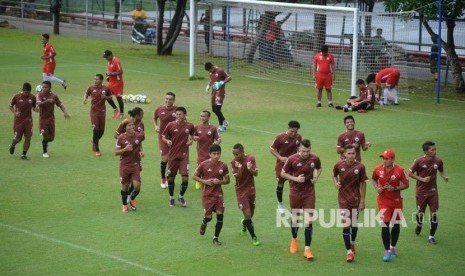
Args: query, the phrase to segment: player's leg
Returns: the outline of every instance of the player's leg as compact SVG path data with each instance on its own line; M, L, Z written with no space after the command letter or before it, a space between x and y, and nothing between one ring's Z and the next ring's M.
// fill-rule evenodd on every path
M223 122L224 124L225 118L221 110L222 109L222 105L218 105L214 104L216 105L212 106L212 111L214 112L218 119L219 125L218 129L220 132L224 131Z
M292 239L290 245L290 252L291 254L295 254L297 252L298 248L298 239L297 241L299 226L299 218L300 214L299 212L302 206L301 201L299 194L295 193L295 194L291 191L290 190L289 197L289 202L292 216L291 219L291 231Z
M120 119L124 117L124 103L121 95L120 95L116 97L118 103L119 109L119 117Z
M430 199L429 204L431 217L430 222L430 227L429 242L432 244L436 244L435 235L438 225L438 218L437 214L439 205L438 202L438 195L436 192L436 194L430 197Z
M343 206L340 206L340 208L339 213L340 211L341 220L343 228L342 235L345 247L346 247L347 253L347 259L346 257L347 262L352 262L354 258L354 255L352 251L351 244L351 235L350 231L351 221L350 217L351 213L349 208L341 208Z
M135 200L138 195L140 192L141 184L140 173L140 169L137 169L132 175L131 179L132 187L132 192L129 188L128 191L130 198L130 200L129 205L130 203L131 210L135 211L137 208L137 204Z
M219 245L223 244L219 241L219 236L223 226L223 213L219 214L218 212L217 214L217 221L215 227L215 233L212 241L214 245Z
M168 157L169 147L165 142L163 142L161 133L159 133L158 136L158 142L161 159L160 164L160 168L161 178L160 187L164 189L168 188L167 187L167 182L166 173L168 161Z
M188 186L189 166L189 162L188 158L184 158L181 162L179 168L179 172L182 177L182 181L180 187L180 192L178 197L178 201L179 201L182 207L187 207L187 204L184 198L184 195L187 190Z
M312 236L313 228L312 224L314 208L309 209L305 208L304 211L304 215L305 229L304 233L305 241L304 257L308 260L312 260L314 257L311 251L310 246L311 248Z
M122 207L122 212L124 213L128 212L127 199L128 194L128 190L130 175L126 172L120 166L121 189L121 193Z
M383 104L385 105L389 104L388 103L390 92L390 87L389 89L386 85L386 87L384 87L383 94Z
M284 211L285 209L283 205L283 191L285 180L285 179L280 176L280 173L283 165L282 163L278 163L275 167L276 181L277 181L276 194L278 202L278 211L280 214L284 214Z
M113 109L113 118L117 119L119 114L119 111L116 105L113 100L113 98L109 98L111 99L107 99L108 104L110 104L110 105Z
M175 181L175 177L177 173L179 167L179 163L175 160L169 160L168 165L168 175L167 179L168 185L168 190L170 199L169 202L169 207L174 207L175 203L174 195Z
M332 107L334 107L332 100L332 75L330 75L326 78L325 83L325 88L327 96L328 103L328 107L334 108Z
M396 106L398 103L398 96L397 91L395 87L391 87L393 88L391 90L394 103Z
M19 125L15 124L14 127L14 136L10 145L9 150L10 154L14 154L16 144L17 144L22 140L23 134L26 140L27 137L26 133L28 128L29 127L30 128L32 127L26 126L23 124L24 125ZM32 136L32 129L30 129L29 141L30 141L30 137ZM23 150L25 146L26 145L23 145Z
M316 107L321 107L322 94L322 90L324 85L324 80L321 76L317 75L315 79L315 87L317 90L317 102Z
M424 213L426 209L427 203L427 199L426 197L422 197L416 196L417 213L416 216L417 225L415 231L416 235L420 235L422 229L422 225L424 221Z

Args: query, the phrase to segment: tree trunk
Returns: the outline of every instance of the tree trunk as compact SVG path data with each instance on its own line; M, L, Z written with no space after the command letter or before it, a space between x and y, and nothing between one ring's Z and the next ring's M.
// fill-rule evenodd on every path
M178 0L176 6L175 13L172 20L168 31L166 35L165 41L162 45L162 47L158 47L158 54L163 55L172 55L173 46L181 30L183 17L184 17L187 0Z
M447 43L441 39L441 48L445 50L447 56L448 62L449 60L451 66L451 70L455 80L455 88L457 93L465 93L465 83L462 74L462 69L457 55L455 49L455 44L453 35L455 27L455 20L451 19L446 19L447 33ZM426 20L422 20L423 25L431 37L432 41L437 41L439 38L437 34L433 31Z
M157 54L161 56L161 52L163 43L163 30L164 16L165 6L166 0L157 0L158 10L157 30Z

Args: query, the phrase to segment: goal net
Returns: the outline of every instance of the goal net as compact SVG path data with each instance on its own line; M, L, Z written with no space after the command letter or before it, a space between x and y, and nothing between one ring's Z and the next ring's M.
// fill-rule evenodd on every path
M212 3L199 3L196 30L195 56L194 61L195 71L200 72L205 62L210 61L232 72L251 77L314 86L312 75L313 57L324 44L329 46L329 52L335 56L336 78L333 85L333 90L348 91L355 94L354 81L359 78L365 79L369 73L376 73L383 68L392 66L401 70L401 75L404 80L407 76L406 63L406 50L398 44L404 33L398 31L404 27L403 22L404 14L373 14L360 12L355 8L282 3L276 2L219 0ZM376 36L377 28L382 28L382 39ZM401 85L406 86L406 82L401 79Z

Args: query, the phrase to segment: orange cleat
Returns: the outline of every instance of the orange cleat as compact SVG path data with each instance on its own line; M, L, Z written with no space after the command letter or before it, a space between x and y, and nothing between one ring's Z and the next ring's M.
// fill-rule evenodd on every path
M98 158L99 157L102 155L100 151L96 151L95 154Z
M310 249L305 249L304 254L304 258L308 260L313 260L314 258L314 257Z
M353 262L354 260L354 254L353 252L349 252L348 254L347 252L347 259L346 257L347 262Z
M122 207L122 211L123 213L127 213L128 211L128 206L127 205L123 205Z
M137 207L137 204L135 200L130 200L130 207L132 211L136 211Z
M291 254L295 254L297 252L298 248L298 240L294 240L294 238L291 242L290 247L290 252Z

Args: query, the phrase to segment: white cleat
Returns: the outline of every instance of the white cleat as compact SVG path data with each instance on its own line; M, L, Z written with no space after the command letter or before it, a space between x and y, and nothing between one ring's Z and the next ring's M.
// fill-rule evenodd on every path
M217 130L220 135L223 131L224 133L225 127L224 129L221 125L220 128L219 126Z
M166 178L164 181L162 178L160 185L160 186L162 189L166 189L168 185L167 184Z
M284 214L285 210L283 205L282 202L278 202L278 208L277 208L279 213L282 214Z
M43 158L49 158L49 157L48 153L43 153L42 157L43 155Z

